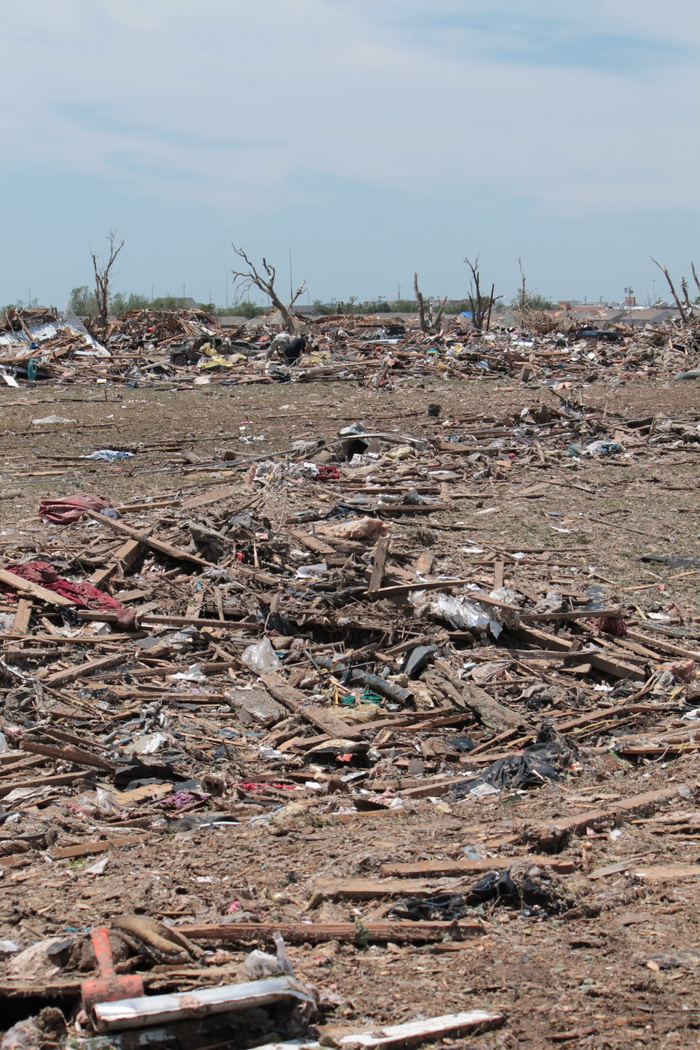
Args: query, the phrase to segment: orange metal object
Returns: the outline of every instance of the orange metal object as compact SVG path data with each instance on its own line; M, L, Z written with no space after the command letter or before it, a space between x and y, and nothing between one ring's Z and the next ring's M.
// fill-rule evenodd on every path
M110 1002L132 998L144 997L144 988L142 979L136 975L118 975L115 971L109 939L109 931L106 926L92 928L91 935L100 974L100 978L89 978L81 984L82 1005L86 1012L90 1013L95 1004L102 1002Z

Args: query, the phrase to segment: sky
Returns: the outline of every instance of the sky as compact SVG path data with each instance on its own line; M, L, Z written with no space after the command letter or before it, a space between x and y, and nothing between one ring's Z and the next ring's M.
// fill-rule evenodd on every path
M92 282L91 249L103 254L110 229L126 242L114 270L114 291L193 296L223 306L235 302L233 243L276 265L281 290L307 282L301 301L411 297L415 270L424 294L460 298L468 289L466 258L479 257L483 281L509 300L519 287L519 258L531 288L550 298L619 301L630 286L639 300L669 296L653 255L678 278L700 264L700 4L693 0L590 0L576 4L553 0L260 0L26 0L5 9L0 47L0 120L4 250L0 252L0 303L32 299L63 307L74 287Z

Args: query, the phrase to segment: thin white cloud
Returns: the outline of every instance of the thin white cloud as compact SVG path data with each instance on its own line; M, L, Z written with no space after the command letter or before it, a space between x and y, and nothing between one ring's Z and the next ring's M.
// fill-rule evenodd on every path
M356 0L352 5L334 0L268 0L256 6L240 0L124 0L86 5L80 0L33 0L6 13L0 85L15 102L0 115L0 135L18 149L3 154L0 165L44 164L116 179L135 193L210 203L229 216L304 201L304 174L338 177L430 196L470 199L481 191L526 196L553 214L576 214L595 209L696 207L697 136L691 132L698 95L697 66L682 57L699 36L695 0L669 0L660 26L657 3L595 0L580 9L553 0L535 0L526 10L533 34L539 22L567 34L569 47L577 32L600 38L630 39L664 47L674 58L635 74L573 62L569 69L513 58L509 50L524 8L513 0L476 3L439 0L428 9L439 36L410 31L426 13L424 0ZM486 14L494 21L488 57L469 21ZM435 47L451 33L439 24L444 19L463 19L459 47Z

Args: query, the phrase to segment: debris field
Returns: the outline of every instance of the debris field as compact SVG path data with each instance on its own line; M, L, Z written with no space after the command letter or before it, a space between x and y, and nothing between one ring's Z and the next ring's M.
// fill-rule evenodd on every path
M498 330L480 337L456 321L446 336L375 318L323 318L306 326L311 344L295 364L270 356L271 323L225 331L209 318L129 316L98 335L50 332L43 347L31 318L9 319L3 346L0 506L0 1028L8 1031L0 1046L93 1047L403 1046L628 1048L696 1046L700 1029L698 906L700 899L700 623L698 331L690 325L616 330L614 338ZM106 927L118 987L143 990L103 1001L98 929Z

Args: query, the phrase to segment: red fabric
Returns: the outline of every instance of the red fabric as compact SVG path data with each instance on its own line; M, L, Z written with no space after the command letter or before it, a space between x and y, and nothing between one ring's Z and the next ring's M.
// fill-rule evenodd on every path
M602 618L598 621L598 625L600 633L606 633L616 637L624 637L628 633L624 619L620 616L610 616Z
M322 465L317 465L318 474L317 476L319 480L333 480L341 478L338 468L336 466L329 464L324 464Z
M79 608L87 608L98 611L118 612L117 624L124 629L133 626L136 616L136 612L123 606L114 598L104 593L88 582L71 581L59 576L53 566L42 560L5 565L6 570L20 577L66 597ZM0 584L0 589L5 593L13 593L12 588L5 584Z
M62 524L74 523L83 519L85 509L98 512L113 507L111 503L102 497L84 493L77 493L72 496L56 499L49 499L42 501L39 507L39 516L45 516L51 523Z

